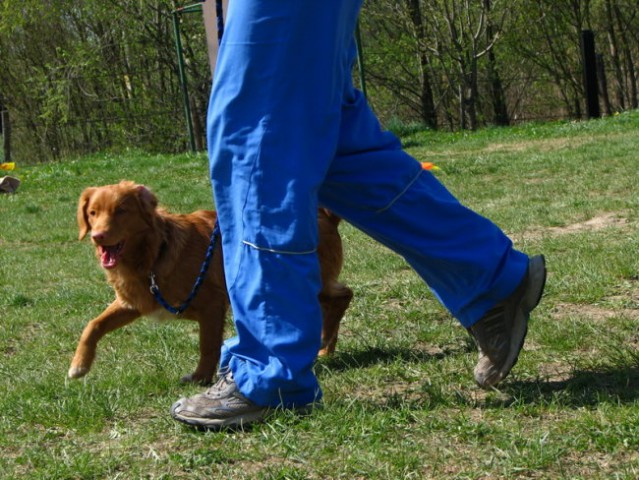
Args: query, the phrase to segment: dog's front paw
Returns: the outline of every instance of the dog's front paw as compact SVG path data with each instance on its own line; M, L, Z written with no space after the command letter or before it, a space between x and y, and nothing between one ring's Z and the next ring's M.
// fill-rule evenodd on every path
M194 373L183 376L180 380L180 383L184 384L189 383L205 386L212 384L212 376L201 376Z
M84 376L88 373L89 369L89 368L81 366L71 366L68 372L68 377L74 379L80 378Z

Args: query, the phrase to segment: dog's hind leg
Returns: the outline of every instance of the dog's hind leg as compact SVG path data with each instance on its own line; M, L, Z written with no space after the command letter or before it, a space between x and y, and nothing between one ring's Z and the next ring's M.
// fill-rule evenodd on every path
M348 287L340 283L335 282L328 291L325 287L319 296L323 316L322 339L321 348L318 353L319 356L329 355L335 351L340 323L353 297L353 291Z
M95 358L97 345L99 341L105 334L122 327L132 322L136 319L140 317L140 312L134 309L126 308L117 300L116 300L104 310L105 311L87 324L83 331L68 373L68 378L80 378L88 373Z

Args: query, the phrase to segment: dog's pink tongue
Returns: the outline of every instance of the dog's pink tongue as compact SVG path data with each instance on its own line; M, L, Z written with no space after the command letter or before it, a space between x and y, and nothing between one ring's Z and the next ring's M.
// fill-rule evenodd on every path
M116 266L117 260L116 255L114 255L113 249L109 247L101 247L101 262L103 267L107 269L112 268Z

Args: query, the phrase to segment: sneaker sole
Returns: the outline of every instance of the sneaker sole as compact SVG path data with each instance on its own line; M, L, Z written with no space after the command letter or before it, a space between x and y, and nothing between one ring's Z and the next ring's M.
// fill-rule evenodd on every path
M513 328L513 333L510 345L510 354L500 372L499 379L491 385L487 386L493 386L506 377L517 362L519 354L523 346L527 334L529 317L531 312L540 302L545 287L546 275L545 259L543 255L539 255L531 258L529 262L527 283L528 287L525 293L522 297L517 308L516 323Z
M261 409L241 414L231 417L219 419L213 419L198 417L185 417L174 411L181 405L181 399L172 406L170 412L171 416L176 420L187 425L204 429L209 430L236 429L241 429L250 424L260 422L264 420L268 414L268 409Z

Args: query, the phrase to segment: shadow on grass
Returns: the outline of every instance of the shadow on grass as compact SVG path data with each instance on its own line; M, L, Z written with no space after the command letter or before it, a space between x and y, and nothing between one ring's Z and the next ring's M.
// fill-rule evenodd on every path
M394 347L388 348L374 347L370 346L360 350L345 352L339 352L327 357L320 358L318 361L320 365L333 372L336 372L369 367L373 365L388 364L397 362L416 363L431 362L429 361L440 360L449 356L464 354L468 353L474 349L473 344L461 342L459 346L447 346L441 349L435 349L429 350L425 349L405 348Z
M501 384L498 390L486 391L486 395L469 395L464 386L460 389L450 385L441 377L432 382L425 382L418 389L410 388L411 393L401 392L401 405L414 404L415 408L423 408L426 404L430 409L437 405L464 405L485 408L500 408L519 405L541 405L554 404L569 408L576 408L594 406L603 403L628 404L639 400L639 352L636 357L627 355L604 359L599 365L583 366L560 378L526 380L508 379ZM439 361L447 357L467 354L475 350L474 344L470 341L438 350L422 349L369 347L346 353L337 353L330 357L320 359L318 364L323 367L318 369L318 376L346 370L366 368L374 365L387 364L398 362L417 363ZM383 395L384 399L377 399L378 407L388 408L393 402L389 395Z
M522 403L529 404L549 402L556 403L569 407L576 407L592 406L602 403L631 403L639 399L639 367L633 366L606 367L589 370L575 370L567 379L558 380L514 381L505 385L502 391L511 397L510 403Z

